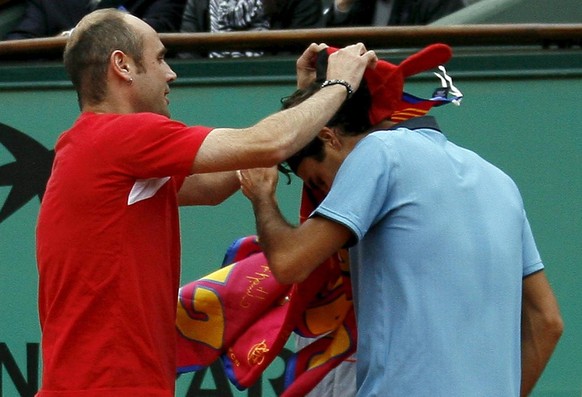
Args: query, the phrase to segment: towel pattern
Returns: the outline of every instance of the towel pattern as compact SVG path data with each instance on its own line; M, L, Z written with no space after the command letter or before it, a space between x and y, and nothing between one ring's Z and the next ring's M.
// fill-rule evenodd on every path
M202 370L220 358L229 379L240 391L253 385L282 349L293 332L303 336L317 339L292 355L286 365L283 397L303 396L317 384L329 371L355 352L357 335L345 252L339 252L317 268L303 283L284 285L277 282L270 271L267 261L259 246L256 236L247 236L236 241L228 248L221 268L205 277L182 286L179 291L176 327L178 335L177 372L181 373ZM301 220L305 220L319 198L304 189L301 207Z

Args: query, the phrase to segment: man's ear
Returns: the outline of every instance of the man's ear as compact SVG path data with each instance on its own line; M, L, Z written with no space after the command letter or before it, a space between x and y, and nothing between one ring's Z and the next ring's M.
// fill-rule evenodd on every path
M328 145L332 149L338 150L342 147L342 142L337 133L335 129L326 126L322 128L318 135L319 139L323 141L324 145Z
M116 50L111 53L110 59L110 65L113 73L121 79L128 82L132 81L130 70L129 58L122 50Z

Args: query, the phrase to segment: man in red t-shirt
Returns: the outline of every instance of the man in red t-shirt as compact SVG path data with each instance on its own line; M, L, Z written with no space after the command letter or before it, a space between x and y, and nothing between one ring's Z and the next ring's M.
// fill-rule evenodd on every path
M175 317L180 268L178 205L218 204L239 189L236 169L272 166L293 154L310 141L358 85L366 67L374 65L378 58L361 44L346 47L330 57L326 88L302 105L270 116L251 127L239 130L223 128L190 127L169 118L168 86L177 76L164 60L165 49L156 32L143 21L126 13L113 10L100 10L85 17L74 30L65 49L65 66L77 91L82 113L73 126L58 138L54 165L41 206L37 230L37 253L39 273L39 311L42 331L43 381L38 397L143 396L173 396L175 375ZM312 44L297 61L298 86L304 86L314 78L313 58L325 45Z

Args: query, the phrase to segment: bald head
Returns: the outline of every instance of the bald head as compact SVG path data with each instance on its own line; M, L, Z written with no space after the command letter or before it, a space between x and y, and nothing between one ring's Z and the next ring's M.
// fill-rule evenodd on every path
M106 95L107 83L107 69L111 54L115 51L119 50L132 57L137 65L141 64L143 52L143 31L151 28L143 21L127 13L112 9L104 9L92 12L83 18L74 29L66 45L64 53L64 61L65 67L77 92L81 109L85 105L94 105L100 103Z

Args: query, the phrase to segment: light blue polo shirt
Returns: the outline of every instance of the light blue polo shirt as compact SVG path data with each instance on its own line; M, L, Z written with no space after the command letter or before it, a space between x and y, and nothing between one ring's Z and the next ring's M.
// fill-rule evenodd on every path
M340 168L330 192L314 213L341 223L353 231L358 242L350 249L350 264L358 324L357 382L358 396L433 397L502 397L519 395L521 370L520 337L522 278L543 268L517 187L506 174L477 155L448 141L430 116L409 121L410 127L372 133L360 141Z

